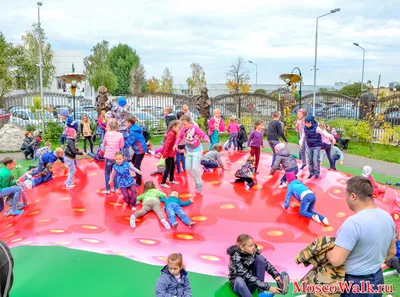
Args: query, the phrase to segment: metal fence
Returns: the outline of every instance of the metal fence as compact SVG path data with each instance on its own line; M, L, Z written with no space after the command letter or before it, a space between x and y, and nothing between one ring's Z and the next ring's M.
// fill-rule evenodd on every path
M42 103L45 110L43 119L32 113L29 108L33 103L33 97L38 94L31 93L9 96L4 98L0 115L2 124L8 122L25 127L29 125L40 125L42 121L59 121L59 114L61 110L66 109L78 120L86 113L94 122L98 116L94 108L94 99L79 97L75 98L75 110L73 110L74 102L73 96L62 93L51 93L45 92ZM290 93L275 92L274 94L265 95L259 94L232 94L220 95L210 99L211 104L210 111L211 115L215 109L219 108L224 119L234 117L240 119L247 129L252 129L256 120L262 120L267 123L271 120L272 113L277 110L283 114L288 110L294 116L300 107L300 100L295 101ZM195 122L199 119L199 112L197 98L200 96L194 96L175 94L158 93L154 94L142 94L138 96L125 95L131 113L135 115L141 123L156 133L162 133L166 130L163 118L163 108L170 105L176 114L185 103L194 115ZM363 117L363 101L336 93L316 93L315 114L317 118L327 121L338 119L353 119L359 122ZM400 125L400 94L382 98L374 102L374 111L380 114L384 121L392 127ZM301 107L312 113L312 94L301 97ZM382 122L374 131L375 141L379 140L385 132ZM116 101L118 97L111 97L110 101ZM288 109L284 109L289 105Z

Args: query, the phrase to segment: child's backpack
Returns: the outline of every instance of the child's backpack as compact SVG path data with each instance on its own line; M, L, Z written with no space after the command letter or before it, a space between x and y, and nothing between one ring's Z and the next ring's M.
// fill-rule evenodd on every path
M4 297L8 297L13 283L13 271L14 261L11 253L10 250L6 244L2 241L0 241L0 296Z
M51 149L49 147L45 146L43 147L38 149L36 153L36 158L39 158L44 154L51 151Z

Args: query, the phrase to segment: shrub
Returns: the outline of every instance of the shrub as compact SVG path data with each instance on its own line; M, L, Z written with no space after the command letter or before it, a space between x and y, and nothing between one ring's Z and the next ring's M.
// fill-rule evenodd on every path
M198 119L198 123L197 123L201 129L201 130L206 131L208 130L207 118L205 117L201 117Z
M266 95L267 93L265 89L258 89L254 91L254 94L257 94Z
M46 123L46 130L42 135L42 136L44 140L50 140L59 139L61 136L64 130L62 124L57 122L50 121Z
M28 124L25 128L26 131L32 132L37 130L37 127L36 126L32 124Z
M382 128L383 131L380 135L379 139L380 143L381 143L387 146L395 144L396 145L400 145L400 126L396 126L392 127L390 124L386 123Z
M295 115L288 115L283 119L284 125L284 134L286 135L288 134L288 130L292 130L295 126L296 120L297 120L297 116Z

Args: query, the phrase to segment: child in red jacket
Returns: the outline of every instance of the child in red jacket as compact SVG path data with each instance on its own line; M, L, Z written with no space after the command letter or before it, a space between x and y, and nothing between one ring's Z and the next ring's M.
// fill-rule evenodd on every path
M372 168L369 166L364 166L363 168L363 172L362 176L370 180L371 183L373 187L373 197L376 198L384 195L386 190L386 186L384 187L378 185L374 180L374 179L371 174L372 174Z
M176 154L174 150L174 146L177 140L177 135L180 130L180 121L174 120L169 123L168 131L164 140L164 144L163 148L162 155L165 160L166 167L162 178L161 187L170 188L170 186L166 184L167 179L169 175L170 184L174 184L175 185L179 183L174 180L175 160L174 158Z

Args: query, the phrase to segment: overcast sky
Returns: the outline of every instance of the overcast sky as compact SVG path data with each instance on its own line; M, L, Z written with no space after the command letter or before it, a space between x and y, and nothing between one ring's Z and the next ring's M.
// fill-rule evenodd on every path
M155 0L144 1L130 0L97 1L93 0L44 0L41 10L41 21L54 50L72 49L83 50L87 55L96 43L106 38L113 46L120 42L129 44L137 51L145 67L147 76L161 77L164 67L169 67L177 84L184 83L190 72L190 64L195 61L205 67L207 83L225 83L226 73L231 63L239 56L258 64L258 83L279 83L279 74L291 72L294 66L300 67L306 84L313 84L313 74L310 70L314 63L315 21L317 17L339 6L342 11L320 19L319 26L317 85L332 85L336 82L361 81L362 50L351 44L357 42L366 49L365 80L370 79L376 87L379 74L382 74L381 84L387 85L392 81L400 81L400 19L398 15L398 0L301 0L297 1L255 0L203 0L199 1ZM21 36L37 19L36 1L21 0L9 1L1 0L0 5L0 29L10 42L19 43ZM255 84L255 66L248 64L252 80Z

